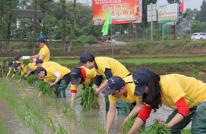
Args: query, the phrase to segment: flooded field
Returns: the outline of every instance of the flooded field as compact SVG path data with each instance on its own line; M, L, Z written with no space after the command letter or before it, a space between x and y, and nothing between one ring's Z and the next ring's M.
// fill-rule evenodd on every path
M4 133L7 134L63 134L104 134L105 124L106 118L104 97L102 93L100 96L100 109L94 110L91 112L87 111L81 112L81 107L80 102L76 101L75 104L74 110L71 109L70 104L70 100L71 96L70 91L70 87L69 85L66 91L67 97L68 98L62 99L53 98L46 96L39 98L37 96L36 85L30 86L23 81L19 84L14 80L9 80L1 79L0 86L1 93L0 94L0 113L1 119L3 123ZM172 111L172 109L165 107L160 107L156 113L152 113L150 117L146 122L146 126L153 124L153 118L159 118L165 121L167 117ZM120 126L124 119L124 117L117 117L117 115L113 124L110 134L121 134L120 130ZM205 80L205 76L201 76L199 79ZM190 128L190 123L189 125L185 128ZM1 130L2 125L0 129Z

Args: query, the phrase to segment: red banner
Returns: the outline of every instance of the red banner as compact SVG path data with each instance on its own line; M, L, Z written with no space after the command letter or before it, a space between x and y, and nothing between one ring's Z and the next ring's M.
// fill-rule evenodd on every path
M140 23L141 21L141 12L142 0L92 0L92 5L93 23L95 25L103 25L110 11L111 11L111 23L114 24L121 24L136 23Z

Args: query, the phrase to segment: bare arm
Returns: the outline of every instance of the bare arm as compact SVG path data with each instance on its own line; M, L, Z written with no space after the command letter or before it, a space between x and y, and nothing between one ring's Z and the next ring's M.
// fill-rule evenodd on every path
M143 105L141 102L136 102L136 105L135 106L129 114L124 120L124 125L127 121L128 123L128 120L132 117L136 116L140 111Z
M107 114L107 120L106 129L106 133L109 134L109 132L114 121L116 113L116 103L110 103L109 110Z
M71 106L74 107L74 102L76 95L76 93L72 93L71 100Z
M30 57L32 58L36 58L37 60L40 56L41 55L37 54L33 56Z
M8 74L7 72L6 79L7 79L11 72L11 69L9 69Z
M132 127L127 134L133 134L143 125L144 121L138 117L137 117Z
M28 71L26 75L25 76L25 77L29 77L27 76L33 71Z
M43 60L45 56L43 55L41 55L40 54L39 59Z
M96 92L99 93L106 88L107 84L108 84L108 80L105 80L97 89L96 87Z

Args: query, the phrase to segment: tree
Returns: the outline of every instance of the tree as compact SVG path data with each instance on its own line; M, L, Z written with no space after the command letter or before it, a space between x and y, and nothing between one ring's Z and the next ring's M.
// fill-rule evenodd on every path
M202 32L203 30L203 23L202 23L198 20L194 21L192 24L192 29L191 27L192 33L197 32Z
M206 12L206 1L204 0L203 1L201 6L201 10L198 12L197 13L196 20L198 20L202 22L206 22L206 14L205 16Z
M180 0L167 0L169 4L178 3L180 3Z
M185 20L191 21L195 20L197 12L199 11L195 8L196 9L190 10L192 9L186 9L185 13L183 14L183 18L187 19Z
M66 29L66 1L65 0L61 0L62 8L63 24L62 31L63 29L62 36L62 43L63 51L65 54L65 47L66 43L65 43Z
M76 0L73 0L73 4L72 8L73 6L72 15L72 21L71 22L72 26L71 24L70 38L70 43L68 47L68 52L70 52L72 47L72 43L74 31L74 29L76 25Z

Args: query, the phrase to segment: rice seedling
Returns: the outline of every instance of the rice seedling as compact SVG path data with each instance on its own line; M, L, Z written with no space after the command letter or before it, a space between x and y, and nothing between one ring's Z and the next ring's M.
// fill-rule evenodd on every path
M29 75L26 80L29 85L31 85L35 83L38 79L36 75Z
M166 128L164 124L161 124L156 121L153 125L147 127L143 133L141 134L170 134L170 133L169 129Z
M134 123L136 118L135 117L131 117L128 121L124 126L121 126L121 131L125 134L128 132L129 132L129 131L132 127Z
M74 99L81 99L82 103L82 111L86 109L86 110L90 110L91 111L93 109L99 109L98 98L95 94L95 90L91 87L85 87L83 91L82 89L82 92Z
M23 59L22 61L22 65L25 66L27 66L30 62L30 60L28 59Z
M49 83L42 81L38 83L37 88L39 92L42 92L40 93L44 95L47 94L51 96L55 96L54 95L52 88L51 88Z

